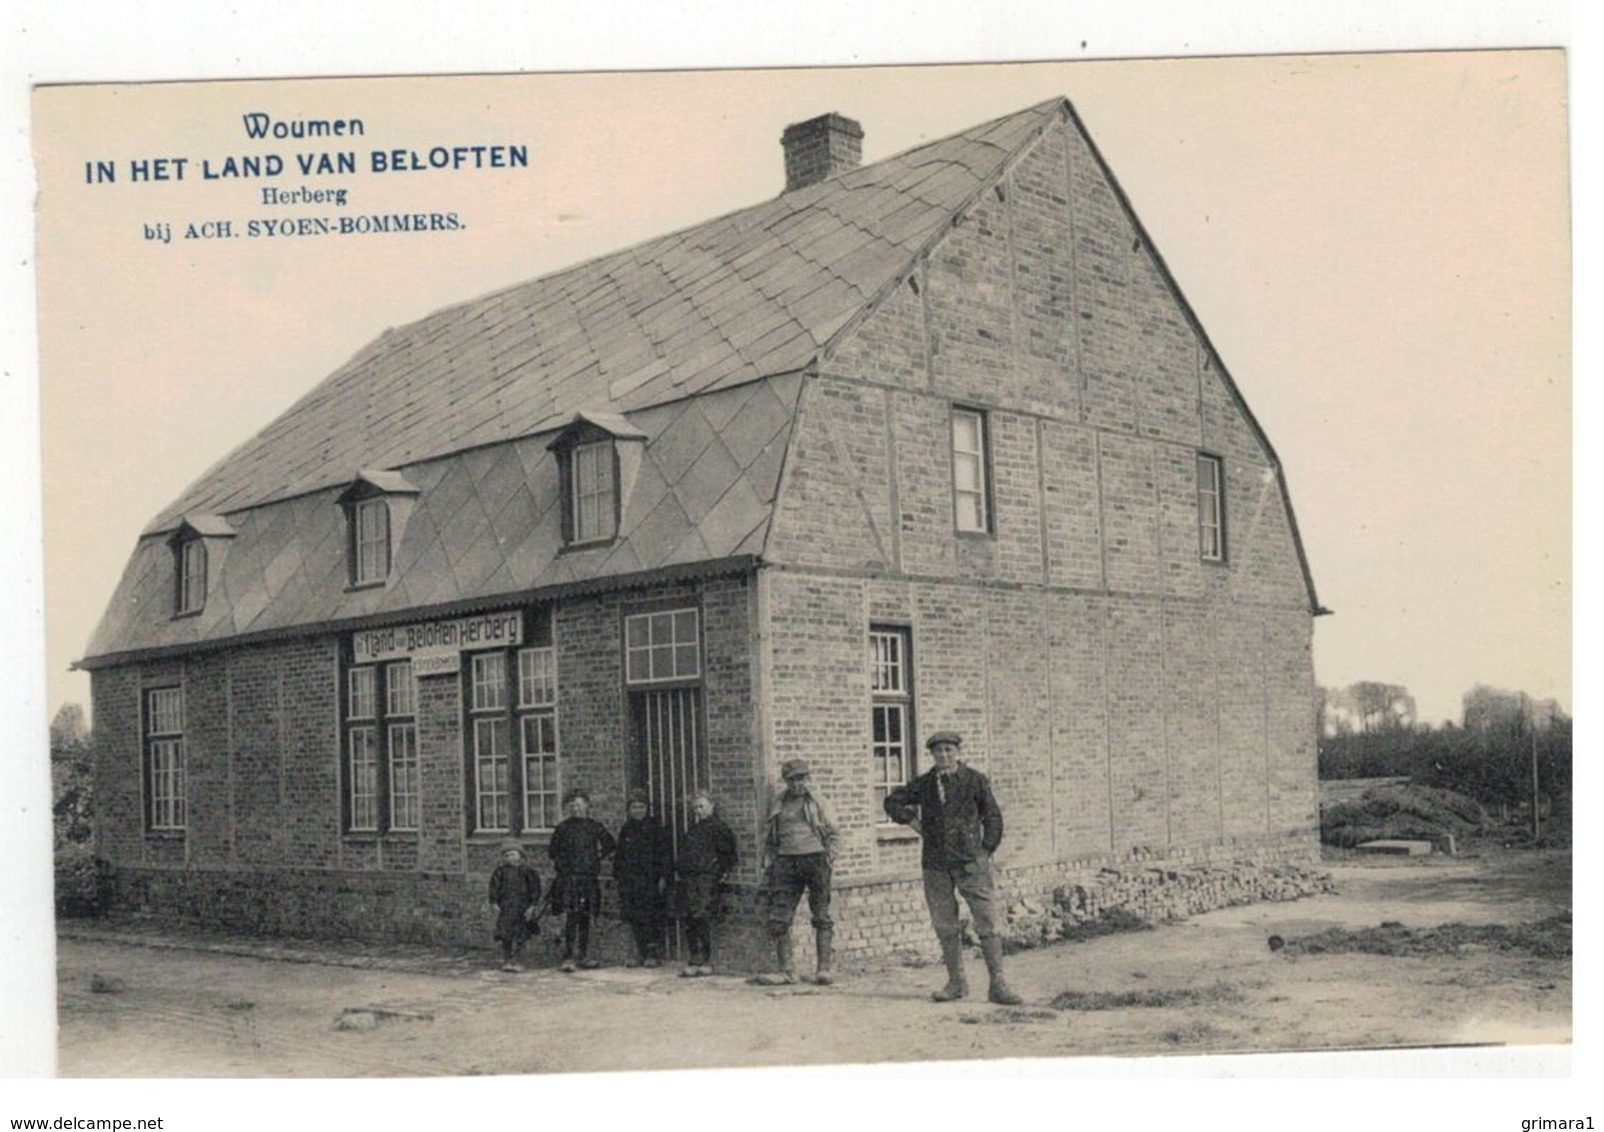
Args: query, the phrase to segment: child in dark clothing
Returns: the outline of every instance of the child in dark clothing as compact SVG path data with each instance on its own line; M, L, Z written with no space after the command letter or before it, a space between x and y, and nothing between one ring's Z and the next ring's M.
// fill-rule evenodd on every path
M680 899L688 950L687 964L681 973L682 977L711 976L711 924L718 911L720 887L724 876L735 867L737 859L737 844L734 834L716 815L713 801L706 792L698 792L692 802L694 821L684 837L676 863L676 870L680 878Z
M598 967L599 963L588 956L592 918L600 909L600 879L601 861L614 853L616 845L613 837L602 824L588 816L589 794L581 789L568 791L565 800L570 816L560 823L553 832L548 849L555 866L551 907L565 911L564 950L560 970L571 973L577 964L587 969Z
M535 913L541 894L541 883L537 873L525 864L521 846L514 839L503 843L503 862L493 871L489 885L489 902L496 915L495 939L500 942L503 962L502 970L513 974L522 970L520 962L525 943L531 934L539 929L534 925Z
M661 964L663 921L663 887L673 876L672 851L666 829L650 815L647 795L641 790L630 794L626 821L619 831L617 851L613 861L613 873L618 893L620 916L631 927L635 951L631 966L657 967Z

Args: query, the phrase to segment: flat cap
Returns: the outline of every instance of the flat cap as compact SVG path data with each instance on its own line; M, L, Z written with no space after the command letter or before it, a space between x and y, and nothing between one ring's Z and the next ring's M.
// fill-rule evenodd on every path
M927 749L932 749L939 744L950 744L956 747L962 747L962 738L956 731L944 730L933 733L928 737L925 745Z
M563 804L568 805L577 799L582 798L588 803L591 799L587 789L580 787L576 787L567 791L563 797Z
M806 776L810 774L809 764L803 759L792 759L785 762L782 767L782 778L789 779Z
M508 838L501 841L500 848L502 852L517 852L521 854L523 851L523 845L515 838Z

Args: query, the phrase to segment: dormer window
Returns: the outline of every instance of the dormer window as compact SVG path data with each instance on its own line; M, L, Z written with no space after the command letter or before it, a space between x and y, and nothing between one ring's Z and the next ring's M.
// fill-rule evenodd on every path
M204 540L200 538L191 538L180 542L177 553L177 614L197 613L204 608L207 591L207 555Z
M390 580L395 549L419 490L398 473L386 471L363 471L338 500L346 513L348 531L347 548L349 583L353 589L385 585Z
M207 600L211 571L220 568L223 552L235 533L227 520L215 515L193 514L183 519L169 541L173 553L174 571L174 617L192 616L203 611Z
M353 537L354 545L352 582L355 586L383 583L389 577L391 556L389 510L388 504L382 497L358 502L354 505Z
M558 460L563 506L563 529L565 545L576 548L608 544L618 536L623 520L625 502L639 466L646 435L616 413L580 412L548 446Z
M617 501L614 444L610 441L598 441L574 447L571 456L571 496L569 504L573 518L573 542L580 543L612 539L617 529Z

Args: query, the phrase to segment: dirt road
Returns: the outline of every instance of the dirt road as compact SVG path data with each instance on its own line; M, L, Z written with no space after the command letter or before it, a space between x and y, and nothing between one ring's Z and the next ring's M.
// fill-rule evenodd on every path
M759 1066L904 1060L1280 1051L1499 1042L1566 1043L1572 1034L1570 928L1571 877L1569 852L1491 852L1476 858L1332 863L1339 892L1288 903L1230 908L1157 928L1014 955L1009 974L1027 1005L1004 1009L973 1000L937 1007L925 997L942 979L938 968L851 971L836 987L765 990L731 976L682 981L671 972L606 969L569 976L545 969L514 976L445 959L365 969L120 943L84 936L61 939L58 955L60 1073L67 1076L416 1076L660 1068ZM1419 954L1381 955L1345 950L1353 932L1392 922L1391 935L1417 939ZM1488 931L1421 935L1442 924L1530 926L1546 922L1545 945ZM971 979L984 987L982 965L971 957Z

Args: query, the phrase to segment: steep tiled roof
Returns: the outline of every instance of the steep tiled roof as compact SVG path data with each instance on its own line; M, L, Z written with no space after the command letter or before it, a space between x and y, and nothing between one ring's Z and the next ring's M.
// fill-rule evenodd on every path
M150 524L146 532L170 530L186 512L225 513L346 483L362 469L394 468L559 427L580 410L625 413L801 369L862 312L983 186L1067 104L1056 99L730 215L439 312L381 336L255 437L216 465Z

